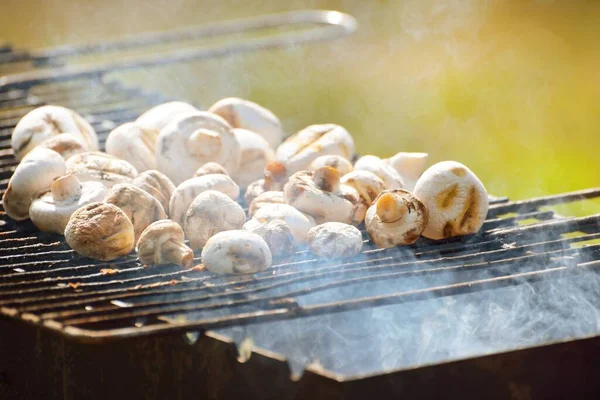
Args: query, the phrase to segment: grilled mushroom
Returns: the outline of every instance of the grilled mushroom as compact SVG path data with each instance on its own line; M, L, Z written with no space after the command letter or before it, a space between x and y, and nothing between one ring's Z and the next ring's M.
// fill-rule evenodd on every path
M94 181L101 182L109 189L116 184L121 183L130 183L137 175L137 170L129 162L117 158L108 154L99 152L85 152L71 157L66 161L67 168L67 172L74 174L81 182Z
M87 145L80 137L73 135L64 133L49 138L40 143L38 147L46 148L57 152L66 160L70 158L71 156L89 151Z
M241 150L241 159L240 164L237 170L234 174L234 179L240 187L245 188L254 181L261 178L264 170L267 165L275 160L275 155L268 142L259 135L251 131L243 129L234 129L233 131L240 146Z
M175 190L175 185L163 174L155 170L148 170L138 175L132 182L133 185L138 187L151 195L158 200L163 207L164 210L168 215L170 198Z
M316 225L314 219L310 216L303 213L288 204L273 204L271 205L266 205L255 212L252 219L245 224L245 229L252 230L257 226L276 219L285 221L289 227L296 243L301 244L305 243L307 235L309 230Z
M402 178L407 189L412 190L420 176L425 169L425 165L427 161L428 155L427 153L410 152L400 152L389 158L384 160L397 171Z
M363 242L361 232L354 226L342 223L334 222L329 222L313 227L308 233L307 238L308 246L313 253L321 257L328 258L351 257L359 253L362 247Z
M59 106L47 105L35 109L26 114L19 122L14 129L11 138L11 143L16 159L20 160L41 142L51 137L64 133L75 136L81 139L89 150L98 150L98 140L93 127L78 114L72 110Z
M337 169L342 176L352 171L353 169L352 163L345 158L341 156L337 155L325 155L317 158L310 164L309 169L310 171L314 171L323 166L328 166Z
M224 175L229 176L229 174L226 169L219 164L214 162L208 162L202 166L195 172L194 176L197 177L207 175L216 174L220 174Z
M183 230L178 224L170 220L165 219L154 222L143 231L137 243L138 258L143 265L158 265L171 263L184 266L184 268L189 268L193 266L194 262L194 257L193 250L185 244L185 239Z
M386 189L401 189L405 185L401 177L396 170L389 165L383 160L376 156L370 155L359 158L354 166L354 170L362 170L371 172L379 177L384 182Z
M263 207L267 205L274 204L285 204L284 196L282 191L268 191L261 194L253 200L249 207L248 212L249 217L252 217L256 211Z
M247 274L259 272L268 268L271 264L272 260L272 256L268 246L264 240L258 235L244 230L233 230L218 233L209 239L202 251L202 261L204 266L210 271L219 274Z
M264 223L257 222L257 220L252 220L243 225L243 230L247 230L260 236L264 239L268 246L274 259L278 258L281 259L293 254L295 249L294 240L291 230L287 223L283 220L275 219Z
M357 224L361 223L364 219L366 212L380 192L385 189L385 184L379 177L369 171L359 170L355 170L343 176L340 181L342 185L349 186L356 190L360 197L360 201L357 207L354 219Z
M156 142L159 132L159 130L143 128L135 123L125 123L112 130L108 136L106 142L106 152L116 157L127 161L136 168L138 172L156 169L155 148Z
M446 161L434 165L424 172L417 182L414 192L429 209L429 222L422 236L432 239L438 239L475 233L481 228L487 215L489 204L488 195L484 186L475 174L463 164L453 161Z
M140 115L135 122L136 125L144 129L153 130L159 132L164 128L172 121L190 113L194 113L200 111L195 107L187 103L179 101L172 101L155 106Z
M244 196L245 204L251 204L253 200L261 194L267 191L282 191L284 186L288 180L288 174L284 165L277 162L273 162L266 165L264 172L264 178L251 183L246 189Z

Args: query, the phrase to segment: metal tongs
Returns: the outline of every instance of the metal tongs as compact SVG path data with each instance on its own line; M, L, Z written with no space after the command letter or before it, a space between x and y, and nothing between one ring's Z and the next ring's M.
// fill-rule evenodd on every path
M0 76L0 90L15 87L25 87L45 82L66 80L85 77L100 77L105 73L116 71L228 56L253 51L288 47L299 44L329 40L345 36L354 32L357 27L356 20L350 15L335 11L315 10L306 10L267 15L186 28L165 32L152 32L98 44L68 45L40 49L27 52L25 61L31 61L36 68L29 71ZM59 63L60 59L67 57L121 52L129 50L136 50L156 45L173 44L187 40L220 37L236 34L255 32L268 29L296 27L293 31L277 33L257 38L248 38L214 47L173 48L163 52L124 57L108 61L72 65ZM314 26L308 28L299 26L309 24Z

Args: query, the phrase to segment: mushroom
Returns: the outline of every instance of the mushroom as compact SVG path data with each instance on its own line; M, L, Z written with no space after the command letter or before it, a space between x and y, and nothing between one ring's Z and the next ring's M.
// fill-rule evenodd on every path
M283 133L280 120L269 110L257 104L250 101L237 98L226 98L219 101L210 107L208 111L218 115L227 121L232 127L246 129L254 132L261 136L274 148L280 144L283 137Z
M272 220L282 220L286 222L290 229L296 243L305 243L307 234L310 229L316 225L314 219L310 216L299 211L295 208L287 204L273 204L271 205L266 205L255 212L252 219L245 224L245 229L252 230L259 224L263 224Z
M362 247L363 243L361 232L355 226L337 222L329 222L313 227L308 233L307 238L308 246L313 253L321 257L330 258L351 257L359 253Z
M169 177L176 185L193 176L197 169L206 163L211 161L219 163L228 171L236 171L240 163L241 153L240 146L231 128L226 121L214 114L206 112L196 112L184 116L173 121L161 130L157 140L156 151L156 157L158 169Z
M310 164L309 169L310 171L314 171L319 168L324 166L328 166L337 169L342 176L352 171L353 169L352 163L345 158L341 156L337 155L325 155L317 158Z
M64 133L75 136L83 140L86 146L90 150L98 150L98 139L96 133L91 125L78 114L74 111L60 106L47 105L35 109L26 114L18 123L12 132L11 143L16 159L20 160L41 142L51 137Z
M128 160L129 163L135 167L138 172L156 169L155 148L156 142L159 132L158 130L144 128L134 123L125 123L112 130L106 140L106 153L121 159Z
M124 160L119 159L109 154L98 152L87 152L71 156L66 162L67 168L67 172L72 173L77 176L79 180L83 182L90 181L95 181L103 183L109 189L116 184L121 183L130 183L137 175L137 170L131 164Z
M183 227L187 211L194 200L199 194L208 190L215 190L224 193L232 199L237 200L239 193L239 187L228 176L220 174L214 174L210 175L206 175L190 179L185 181L176 188L171 197L169 205L169 214L172 219Z
M463 164L453 161L446 161L435 164L424 172L417 182L414 192L429 209L429 222L422 236L432 239L438 239L475 233L479 231L485 220L487 215L489 204L488 194L484 186L475 174Z
M104 185L98 182L80 182L75 175L68 174L59 178L52 183L50 192L43 195L32 202L29 211L29 215L32 222L39 230L46 232L54 232L62 235L71 215L79 208L90 203L103 201L108 191Z
M355 213L361 198L354 189L348 186L340 185L340 176L339 171L331 167L322 167L313 172L307 171L300 171L291 176L283 191L286 203L307 214L312 216L318 224L326 222L341 222L349 224L355 219Z
M63 133L49 138L40 143L38 147L46 148L57 152L66 160L74 155L90 151L86 143L79 137L71 134Z
M185 216L184 232L190 242L190 246L194 249L200 249L206 244L207 240L215 234L223 231L241 229L246 220L245 213L239 204L234 201L226 195L218 191L212 190L208 190L199 194L193 201L189 207Z
M428 222L428 209L414 194L402 189L396 189L392 190L385 190L381 192L372 205L367 211L365 219L366 229L374 243L380 247L387 248L399 245L406 245L414 243L420 236Z
M261 178L266 165L274 161L275 155L268 142L259 135L251 131L243 129L234 129L233 131L241 149L241 158L239 167L234 173L234 179L240 187L245 188L254 181Z
M259 235L243 230L232 230L218 233L208 240L202 251L202 264L210 271L219 274L247 274L259 272L266 269L271 265L272 259L271 253L267 244Z
M29 218L29 210L32 200L38 197L49 190L54 180L65 174L66 168L64 159L55 151L44 148L36 148L29 153L23 159L17 166L9 181L8 186L3 195L2 201L4 209L7 215L13 219L19 221Z
M312 125L287 138L277 149L276 154L276 160L286 165L287 169L290 174L303 170L307 170L312 162L320 156L327 155L338 155L350 160L354 156L355 148L353 139L346 129L338 125L332 124L323 124L319 125Z
M194 177L205 176L203 175L220 174L228 176L229 176L229 174L226 169L219 164L214 162L208 162L202 166L195 172Z
M128 183L115 185L109 192L105 200L106 203L112 204L124 211L133 224L136 242L144 230L152 223L158 220L166 219L167 216L160 202L150 194L134 185Z
M284 186L288 180L288 175L287 170L284 165L278 162L270 162L265 168L264 173L264 178L253 182L247 187L244 196L245 204L251 204L254 199L264 192L269 191L282 191Z
M193 266L194 262L194 254L192 249L185 244L185 239L183 230L178 224L170 220L165 219L153 222L142 233L137 243L137 249L139 261L145 265L158 265L171 263L184 266L184 268L189 268Z
M370 155L366 155L357 160L354 166L354 170L362 170L371 172L378 176L384 183L387 189L400 189L405 187L402 178L394 168L389 165L383 160L376 156Z
M285 204L284 196L282 191L268 191L262 193L253 200L249 207L248 214L251 218L255 212L261 208L267 205L272 204Z
M170 198L175 190L175 185L171 182L167 176L156 170L148 170L140 174L133 179L132 184L138 187L151 195L158 200L163 207L164 210L168 215Z
M200 111L195 107L187 103L179 101L172 101L155 106L151 108L138 117L134 124L144 129L153 130L159 132L172 121L187 114Z
M134 228L130 220L122 210L113 204L103 203L91 203L76 210L71 216L64 232L67 244L76 252L85 256L100 260L109 261L128 254L134 249Z
M425 165L427 161L428 155L427 153L412 152L400 152L389 158L384 160L397 171L402 178L407 189L412 190L420 176L425 169Z
M343 176L340 180L341 184L352 187L360 195L360 201L357 207L354 219L357 224L363 221L367 210L381 191L385 190L385 184L379 177L371 172L362 170L355 170Z
M257 234L263 238L267 244L271 252L273 258L284 258L294 253L295 249L294 238L287 223L283 220L276 219L263 223L250 222L245 224L242 229Z

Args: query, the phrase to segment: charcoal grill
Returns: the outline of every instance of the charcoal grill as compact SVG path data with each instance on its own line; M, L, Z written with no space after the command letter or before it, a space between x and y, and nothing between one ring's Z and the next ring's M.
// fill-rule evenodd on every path
M521 201L492 197L488 218L479 234L434 242L422 238L415 245L390 249L374 248L363 231L365 243L362 253L351 260L321 260L304 251L253 277L215 277L202 270L183 270L175 266L143 268L133 255L109 263L90 260L74 253L60 236L38 232L30 222L17 223L0 213L0 398L224 398L366 398L376 394L392 398L529 398L597 397L600 348L599 334L600 268L600 214L575 219L558 216L548 206L600 197L600 187ZM74 108L94 125L103 146L107 133L118 124L135 119L143 110L168 99L104 78L105 71L154 65L165 57L145 56L141 59L73 67L59 62L61 57L106 51L106 45L59 48L30 52L0 46L0 70L11 72L0 79L0 187L3 192L17 164L10 148L10 135L17 120L33 108L47 103ZM196 49L173 53L172 61L185 61L336 37L353 31L353 20L343 14L314 11L285 14L163 34L150 34L110 44L120 50L141 46L275 26L290 22L322 24L320 30L262 38L216 50Z

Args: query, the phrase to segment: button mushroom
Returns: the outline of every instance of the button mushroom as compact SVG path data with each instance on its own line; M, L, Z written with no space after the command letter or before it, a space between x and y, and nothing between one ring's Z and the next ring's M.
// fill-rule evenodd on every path
M338 125L332 124L323 124L321 125L312 125L302 130L288 138L278 147L276 154L277 161L285 164L290 174L303 170L307 170L311 163L320 156L325 155L338 155L351 160L355 151L354 141L346 129Z
M189 268L193 266L194 262L194 257L193 250L185 244L185 239L183 230L178 224L170 220L165 219L154 222L143 231L137 243L138 258L143 265L158 265L171 263L184 266L184 268Z
M41 142L51 137L64 133L75 136L82 139L88 149L93 150L98 150L98 140L95 131L91 125L77 113L69 109L59 106L47 105L35 109L26 114L18 123L14 129L11 138L11 143L16 159L20 160Z
M400 152L389 158L384 160L397 171L402 178L407 189L411 190L415 187L416 182L425 169L425 165L427 161L428 155L427 153L412 152Z
M268 191L261 194L253 200L248 209L248 214L251 218L256 211L263 207L267 205L274 204L285 204L284 196L282 191Z
M265 240L271 252L273 258L277 258L282 259L294 253L295 249L294 238L289 227L285 221L276 219L263 223L246 223L243 227L243 229L259 235Z
M484 222L487 215L489 204L488 195L484 186L475 174L463 164L453 161L446 161L434 165L425 171L417 182L414 192L429 209L429 222L422 236L432 239L438 239L475 233L479 231Z
M95 181L103 183L109 189L116 184L121 183L130 183L137 175L137 170L131 164L124 160L119 159L109 154L98 152L86 152L70 157L67 161L67 172L72 173L77 176L79 180L83 182L90 181Z
M245 188L254 181L261 178L266 165L274 161L275 155L268 142L259 135L251 131L243 129L234 129L233 131L240 146L241 150L241 157L240 164L234 175L234 179L240 187Z
M246 129L254 132L261 136L274 148L280 144L283 137L282 127L279 119L269 110L253 102L237 98L226 98L219 101L210 107L208 111L218 115L227 121L232 127Z
M134 123L125 123L112 130L108 136L106 142L106 152L118 158L126 160L135 167L138 172L142 172L148 170L156 170L155 150L156 142L159 132L159 130L143 128Z
M187 103L179 101L174 101L170 102L164 103L151 108L138 117L135 124L144 129L150 129L159 132L172 121L181 117L187 114L200 111L195 107Z
M246 189L244 196L245 204L251 204L254 199L262 193L268 191L282 191L284 186L288 180L288 175L287 170L283 164L277 162L273 162L266 165L264 172L264 178L251 183Z
M229 174L226 169L219 164L214 162L208 162L202 166L195 172L194 177L205 176L203 175L220 174L228 176L229 176Z
M52 183L50 192L33 201L29 210L29 215L32 222L39 230L46 232L54 232L62 235L71 215L79 208L90 203L103 201L108 191L104 185L98 182L80 182L77 177L71 174L67 174L59 178Z
M70 158L71 156L89 151L86 143L80 138L74 135L63 133L49 138L40 143L38 147L46 148L57 152L66 160Z
M353 188L340 184L340 176L338 170L331 167L322 167L313 172L303 170L291 176L289 181L284 188L284 196L286 203L307 214L312 216L318 224L326 222L341 222L349 224L354 220L357 207L360 201L359 195Z
M382 179L387 189L400 189L405 187L402 178L394 168L389 165L383 160L376 156L370 155L366 155L357 160L354 166L354 170L365 170L373 173Z
M385 184L379 177L369 171L359 170L355 170L343 176L340 181L342 185L349 186L356 190L360 197L360 201L357 207L354 219L357 224L363 221L367 210L381 191L385 190Z
M324 166L328 166L337 169L342 176L352 171L353 169L352 163L345 158L341 156L337 155L325 155L317 158L310 164L309 169L310 171L314 171L319 168Z
M223 193L213 190L209 190L199 194L193 201L189 207L185 216L184 232L190 242L190 246L194 249L201 249L206 243L208 239L217 233L223 231L241 229L246 220L245 213L240 205Z
M359 253L362 248L363 242L361 232L354 226L342 223L334 222L329 222L313 227L308 233L307 238L308 246L313 253L321 257L328 258L332 258L351 257Z
M136 242L144 230L152 223L158 220L166 219L167 215L159 201L151 195L143 190L131 184L118 184L111 189L106 197L105 202L116 206L123 210L133 224Z
M6 190L3 195L2 201L4 209L7 215L13 219L19 221L29 218L29 210L32 200L38 197L49 190L54 180L65 174L66 168L64 159L55 151L44 148L36 148L26 155L16 168L10 179Z
M171 197L169 207L169 214L172 219L183 227L186 214L191 204L199 194L208 190L215 190L224 193L232 199L237 200L239 193L239 187L228 176L219 174L214 174L210 175L206 175L190 179L185 181L176 188Z
M366 229L374 243L380 247L387 248L399 245L406 245L414 243L419 237L427 225L428 217L428 212L427 208L418 198L408 191L400 189L382 191L372 205L367 211L365 219Z
M163 174L155 170L149 170L140 174L133 179L132 184L148 193L158 200L163 207L164 210L168 215L170 198L175 190L175 185Z
M65 238L67 243L75 252L88 257L100 260L109 261L128 254L133 250L135 242L133 225L125 213L119 208L114 205L105 203L91 203L76 210L71 216L65 230Z
M306 238L309 230L316 225L314 219L310 216L299 211L293 207L287 204L273 204L271 205L266 205L255 212L253 218L245 224L245 229L249 230L253 230L256 226L276 219L285 221L289 227L296 243L302 244L306 242Z
M158 169L169 177L175 184L179 184L185 180L193 176L197 169L206 163L211 161L219 163L228 171L236 171L240 163L241 153L239 144L230 126L220 117L214 114L206 112L196 112L182 117L173 121L163 129L158 136L156 148L156 157Z
M219 274L247 274L259 272L268 268L271 264L272 260L272 256L268 246L264 240L258 235L244 230L232 230L218 233L209 239L202 251L202 261L207 270Z

